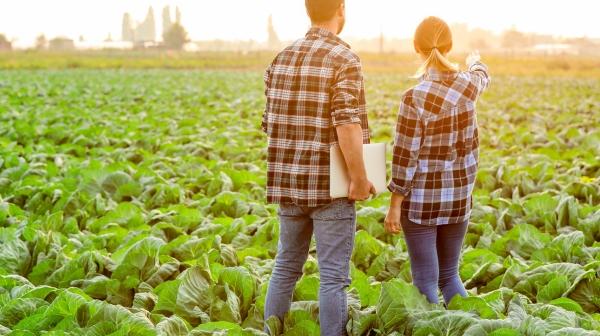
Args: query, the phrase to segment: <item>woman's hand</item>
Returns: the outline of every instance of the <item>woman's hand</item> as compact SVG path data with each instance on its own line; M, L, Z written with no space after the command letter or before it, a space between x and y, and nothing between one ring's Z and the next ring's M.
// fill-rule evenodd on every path
M466 64L469 68L475 63L480 61L481 59L481 55L480 57L479 51L474 51L469 54L466 59Z
M385 228L386 232L392 234L396 234L400 233L401 229L400 219L401 217L401 208L397 207L390 207L386 216L385 221Z
M389 209L385 219L385 229L387 233L394 234L398 234L401 230L401 205L404 198L402 195L393 193L391 197L391 200Z

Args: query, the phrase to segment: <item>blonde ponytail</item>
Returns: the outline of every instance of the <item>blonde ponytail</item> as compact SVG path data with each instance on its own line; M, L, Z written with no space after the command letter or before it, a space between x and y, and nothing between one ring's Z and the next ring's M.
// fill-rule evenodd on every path
M428 17L420 24L415 33L414 44L416 51L423 55L428 55L427 58L419 68L414 77L418 78L427 73L428 69L433 67L440 71L446 71L455 72L459 71L458 65L449 61L445 55L452 49L452 34L448 25L442 20L436 17Z
M429 68L433 67L440 71L445 71L458 72L459 68L458 64L452 62L440 52L438 48L433 48L428 57L419 68L414 76L415 78L419 78L425 74L426 74Z

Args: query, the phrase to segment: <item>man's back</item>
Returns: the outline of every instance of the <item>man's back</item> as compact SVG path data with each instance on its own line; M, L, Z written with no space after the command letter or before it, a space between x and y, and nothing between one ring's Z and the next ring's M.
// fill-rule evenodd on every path
M363 132L363 143L369 143L369 136L364 87L360 60L350 49L348 45L331 32L320 28L312 28L306 36L282 51L275 59L265 73L267 103L262 125L269 138L268 153L268 176L267 197L268 203L292 203L302 206L314 207L332 202L329 196L329 152L331 144L337 143L336 127L343 124L356 123L361 125Z

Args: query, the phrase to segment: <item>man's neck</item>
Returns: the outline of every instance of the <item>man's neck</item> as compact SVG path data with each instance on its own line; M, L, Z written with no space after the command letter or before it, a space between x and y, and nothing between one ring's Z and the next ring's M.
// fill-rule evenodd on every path
M338 27L337 22L333 21L330 21L330 22L315 24L317 23L313 23L312 26L314 28L320 28L325 29L336 35L338 34Z

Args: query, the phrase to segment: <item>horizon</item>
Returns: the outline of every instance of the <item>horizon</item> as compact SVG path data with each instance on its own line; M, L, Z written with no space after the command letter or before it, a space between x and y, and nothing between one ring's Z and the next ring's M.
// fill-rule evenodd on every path
M157 40L162 38L162 9L169 4L173 12L177 5L182 11L182 23L193 41L223 40L228 41L253 41L262 42L267 40L267 18L272 14L274 26L281 40L288 41L303 36L310 23L304 12L304 1L280 0L222 0L208 5L189 0L171 1L160 0L126 1L111 0L78 2L71 0L60 0L50 3L32 0L23 0L17 3L0 3L0 33L15 41L15 47L25 47L33 45L36 37L43 33L47 38L62 36L77 40L82 36L85 41L101 42L110 34L113 40L121 41L121 26L123 14L129 12L135 21L142 22L150 5L153 9L157 31ZM544 2L544 15L534 16L536 20L531 20L531 13L541 5L532 1L523 3L517 0L508 0L503 2L489 1L478 6L468 5L466 0L458 0L451 3L442 0L432 1L433 10L419 8L416 4L402 4L392 0L373 0L367 4L358 0L346 0L348 21L341 37L354 40L375 38L382 34L389 39L403 39L410 38L415 27L425 16L435 15L444 19L450 24L467 24L470 29L485 29L497 35L509 29L516 29L523 32L568 38L577 37L600 38L600 26L589 25L600 5L587 3L583 0L573 0L568 8L564 8L559 0ZM399 19L406 24L396 24ZM518 6L520 11L510 10Z

